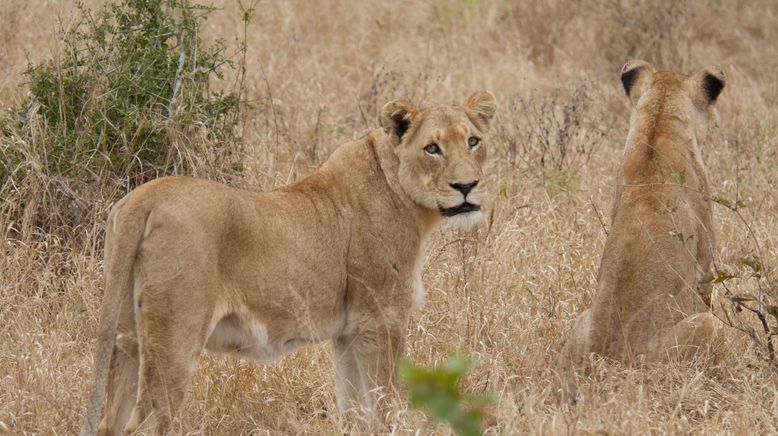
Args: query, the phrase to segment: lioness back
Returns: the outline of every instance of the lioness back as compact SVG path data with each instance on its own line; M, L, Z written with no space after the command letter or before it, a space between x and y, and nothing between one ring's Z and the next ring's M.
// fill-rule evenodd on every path
M267 193L257 193L228 187L212 181L178 177L160 179L140 187L129 196L122 208L141 207L149 210L135 267L145 273L145 286L155 289L180 287L182 282L192 280L191 287L206 288L207 292L187 292L183 295L139 291L135 298L140 306L149 299L164 299L155 303L178 306L214 306L208 317L219 318L228 313L245 311L261 313L263 329L282 331L292 339L331 334L338 325L331 314L340 314L344 291L334 294L330 289L346 289L345 263L347 247L347 224L338 219L337 205L332 201L283 190ZM278 349L263 350L237 346L252 341L233 335L232 340L214 351L232 352L270 362L293 348L280 343ZM273 278L293 273L296 279L285 281L296 294L285 298L298 298L294 311L273 297L278 296L280 280ZM222 292L242 294L239 298L212 298ZM306 313L305 326L300 321L298 311ZM240 291L252 282L252 292ZM316 235L300 229L317 229ZM199 272L194 279L189 272L194 269ZM304 345L304 341L294 341L294 345Z

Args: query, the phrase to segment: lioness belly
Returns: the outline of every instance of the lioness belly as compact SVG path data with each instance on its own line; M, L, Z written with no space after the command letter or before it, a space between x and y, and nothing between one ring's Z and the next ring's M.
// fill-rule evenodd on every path
M266 325L255 319L248 319L235 314L230 314L221 318L216 324L206 343L206 349L213 352L232 354L244 358L256 360L268 363L276 361L281 357L305 345L317 342L324 338L318 335L312 335L308 332L286 331L274 331L270 335Z

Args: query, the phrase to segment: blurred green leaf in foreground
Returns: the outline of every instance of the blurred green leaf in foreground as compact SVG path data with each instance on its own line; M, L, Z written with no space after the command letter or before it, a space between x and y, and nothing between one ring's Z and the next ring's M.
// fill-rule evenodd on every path
M455 356L448 359L442 367L431 369L416 365L406 360L400 361L399 372L400 377L408 387L410 404L414 407L420 409L433 419L449 423L457 434L465 436L481 435L481 426L486 406L494 403L493 397L489 395L472 395L462 392L458 386L459 381L467 372L470 367L470 362L465 357Z

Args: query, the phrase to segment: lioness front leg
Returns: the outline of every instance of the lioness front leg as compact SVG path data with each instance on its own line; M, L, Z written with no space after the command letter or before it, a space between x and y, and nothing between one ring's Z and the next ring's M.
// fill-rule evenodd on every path
M363 402L362 398L366 394L362 380L353 345L354 338L345 336L337 338L332 341L332 352L335 371L336 396L339 412L344 416L350 413L360 413L359 409Z
M404 349L405 331L406 322L399 325L379 325L363 330L350 341L351 356L356 364L357 372L350 373L353 378L358 372L358 377L351 380L340 380L340 387L346 383L350 386L360 388L349 391L353 394L358 391L360 406L371 427L380 429L386 422L392 397L396 391L396 369L397 363ZM340 361L342 365L348 361Z
M650 341L646 357L647 361L657 362L674 361L687 361L692 359L696 354L709 348L715 358L717 351L723 339L723 332L721 328L721 321L708 311L688 316L674 325L657 333Z

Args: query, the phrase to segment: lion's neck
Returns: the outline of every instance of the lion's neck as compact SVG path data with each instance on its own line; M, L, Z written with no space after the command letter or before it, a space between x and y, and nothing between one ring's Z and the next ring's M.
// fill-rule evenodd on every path
M657 115L638 117L635 126L630 132L623 169L623 180L625 184L652 184L668 181L684 182L689 177L696 179L701 175L702 168L694 134L688 130L688 123L676 116L659 114Z
M391 141L383 131L375 130L362 139L339 146L321 167L305 179L282 189L287 192L304 194L310 198L325 197L330 200L316 207L333 207L346 216L367 213L376 218L389 214L407 223L412 223L416 226L419 236L423 238L434 229L441 219L437 211L430 211L418 205L403 190L397 176L399 162L391 147Z

